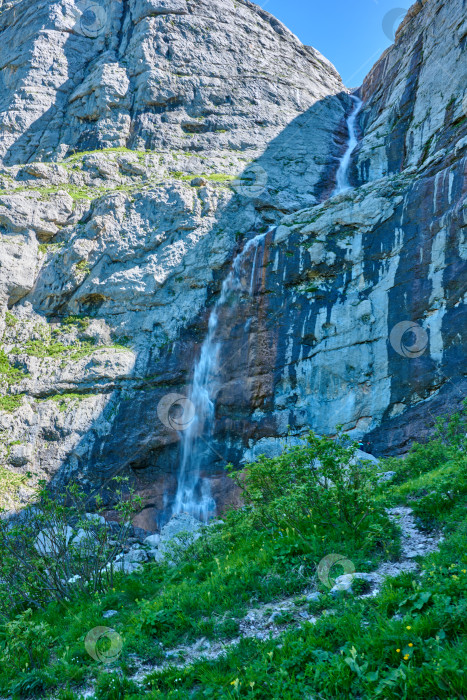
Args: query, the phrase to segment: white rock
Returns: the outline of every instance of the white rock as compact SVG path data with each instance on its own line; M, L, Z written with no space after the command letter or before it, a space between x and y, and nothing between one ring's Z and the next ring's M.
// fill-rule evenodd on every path
M160 535L156 533L145 538L143 542L143 544L149 546L153 549L157 547L160 541Z
M40 555L62 555L68 544L73 534L72 528L68 526L62 527L56 526L49 529L40 531L35 541L34 546Z

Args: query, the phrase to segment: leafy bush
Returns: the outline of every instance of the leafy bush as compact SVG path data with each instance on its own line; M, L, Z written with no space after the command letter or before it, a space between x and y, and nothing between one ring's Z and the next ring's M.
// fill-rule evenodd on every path
M0 647L4 662L12 666L18 672L31 670L47 663L49 656L49 648L53 641L51 634L50 626L44 622L36 622L32 619L32 610L28 609L10 621L0 627Z
M378 509L375 505L373 498L378 489L377 471L372 463L359 461L356 456L358 445L340 435L336 440L317 436L311 432L302 446L286 448L281 455L271 458L260 456L256 462L248 465L240 472L234 472L230 475L240 489L248 513L254 522L263 527L274 526L280 530L290 529L308 543L312 529L317 534L336 532L364 533L371 523L386 522L382 508Z
M0 612L28 607L42 608L52 601L68 600L85 592L91 594L111 589L114 583L114 558L121 552L128 535L132 517L141 502L130 490L125 494L122 479L116 478L116 508L120 517L120 527L111 529L101 514L104 509L100 497L96 499L97 513L89 514L87 510L89 499L86 493L76 484L69 485L59 494L52 495L45 487L38 493L36 502L13 521L5 518L0 520L0 549L2 556L0 563Z
M463 402L461 411L451 415L437 418L434 437L424 444L414 443L405 458L389 458L385 460L385 468L397 472L393 483L400 484L408 480L430 472L446 463L453 458L457 460L459 453L467 451L467 400Z

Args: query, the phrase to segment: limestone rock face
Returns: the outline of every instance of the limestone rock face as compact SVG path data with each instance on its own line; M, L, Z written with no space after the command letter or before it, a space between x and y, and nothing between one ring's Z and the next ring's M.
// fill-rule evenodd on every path
M435 158L448 155L459 143L464 132L467 109L467 63L466 59L467 19L463 0L455 0L445 3L434 0L417 0L396 34L396 44L386 51L365 79L361 92L366 105L362 115L363 137L356 164L355 180L362 182L397 173L411 167L427 166Z
M61 158L75 151L124 146L134 149L167 149L198 152L239 150L258 154L285 125L320 99L343 90L341 80L332 65L313 48L303 46L280 22L247 0L199 0L195 3L184 0L134 0L88 3L81 1L19 0L5 4L0 14L0 61L2 68L0 99L0 157L8 164ZM325 143L313 157L327 156ZM333 126L316 124L319 129Z
M216 415L202 470L219 508L236 498L224 464L239 464L262 452L275 453L285 437L295 442L307 430L334 435L336 424L363 443L362 450L378 456L406 451L412 440L423 438L438 413L454 410L465 396L466 163L465 26L462 0L428 0L412 7L392 46L369 74L360 92L365 104L358 124L360 145L353 159L351 179L355 188L333 197L337 167L347 141L346 119L353 104L333 67L313 49L306 47L272 16L246 0L133 0L95 3L19 0L0 3L0 263L0 431L0 485L5 471L11 488L0 500L11 507L27 499L36 478L45 477L58 485L73 475L91 490L99 487L112 507L112 475L127 474L145 503L137 524L152 532L170 518L180 461L180 433L159 407L187 396L213 307L234 259L256 233L267 235L243 257L238 293L218 309L219 362L211 383Z

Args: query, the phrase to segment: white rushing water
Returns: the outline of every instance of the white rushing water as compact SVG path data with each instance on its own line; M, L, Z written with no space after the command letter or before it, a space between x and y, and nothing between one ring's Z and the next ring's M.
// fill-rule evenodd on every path
M193 405L192 410L194 417L185 430L180 433L181 443L181 457L176 495L172 514L186 512L205 522L214 514L216 505L211 493L209 480L202 477L201 472L206 459L216 454L210 445L213 431L215 408L215 396L217 385L218 362L221 344L217 337L219 322L219 309L224 305L235 300L236 296L246 293L253 296L258 252L268 232L249 239L242 251L233 261L231 270L222 285L220 295L210 315L207 334L201 348L200 356L194 367L192 390L189 397ZM251 248L255 249L251 273L248 281L245 285L244 263Z
M358 144L356 124L358 116L363 106L362 100L356 96L351 96L355 106L348 118L347 123L349 135L349 140L347 148L340 162L336 179L336 187L333 193L333 196L341 193L351 188L349 180L349 173L352 155Z

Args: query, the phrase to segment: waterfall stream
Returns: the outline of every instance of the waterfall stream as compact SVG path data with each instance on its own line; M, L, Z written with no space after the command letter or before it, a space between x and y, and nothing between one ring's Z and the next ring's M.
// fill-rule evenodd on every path
M206 457L212 450L210 444L213 433L215 409L215 397L218 387L217 376L219 372L219 358L221 343L218 338L219 310L225 304L234 302L239 295L246 294L253 296L258 253L268 231L249 240L233 261L231 269L222 286L220 295L210 315L207 334L201 348L200 356L194 367L192 387L189 398L192 403L192 412L194 417L185 430L180 432L181 444L181 456L177 489L172 514L186 512L205 522L214 514L216 505L211 493L209 480L202 477L201 473ZM243 266L248 254L254 247L255 253L250 275L246 285L243 280L245 276ZM247 323L244 332L248 333Z
M347 148L340 162L336 178L336 187L332 196L339 194L351 188L349 180L349 173L351 162L351 158L358 144L356 124L358 116L364 104L362 100L356 96L351 96L355 106L348 118L347 122L349 137Z
M243 293L253 297L258 254L267 232L251 238L233 261L231 269L222 285L220 293L209 318L207 335L202 345L200 355L194 366L192 387L189 397L193 418L184 430L180 431L181 451L177 490L171 514L186 512L205 522L215 513L216 505L211 493L209 479L202 477L202 469L207 464L209 455L215 452L212 445L215 411L215 397L219 388L218 377L220 371L219 362L221 343L219 339L219 311L225 304L234 303ZM350 189L349 172L352 155L358 144L356 125L358 115L364 104L357 96L351 96L355 106L347 120L349 139L346 151L341 159L337 173L335 195ZM244 262L252 248L254 252L249 279L245 282ZM248 334L249 324L247 319L244 332Z

